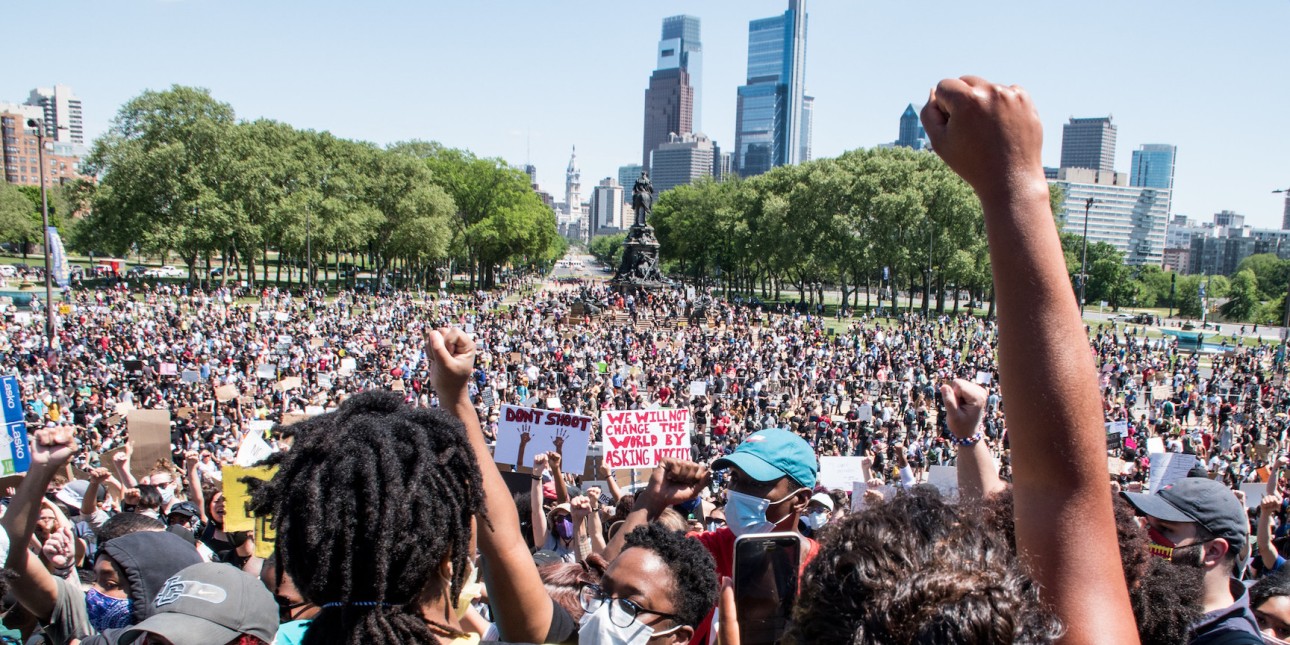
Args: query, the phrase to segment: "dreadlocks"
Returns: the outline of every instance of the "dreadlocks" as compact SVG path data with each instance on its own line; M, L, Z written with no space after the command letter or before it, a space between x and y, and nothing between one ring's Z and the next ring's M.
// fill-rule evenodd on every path
M338 643L434 643L435 637L417 605L422 593L436 577L445 558L451 560L450 598L458 597L470 558L471 518L484 508L481 475L460 421L441 411L406 407L396 394L372 391L353 396L333 412L293 425L294 443L290 450L274 457L280 468L275 477L252 491L253 511L273 515L279 556L305 598L323 607L303 639L307 645Z

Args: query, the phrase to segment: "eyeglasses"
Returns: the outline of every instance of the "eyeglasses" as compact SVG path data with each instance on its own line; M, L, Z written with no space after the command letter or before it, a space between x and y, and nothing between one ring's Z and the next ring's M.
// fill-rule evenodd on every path
M650 610L642 607L633 601L623 598L611 598L599 585L591 584L585 584L581 586L579 598L584 611L590 614L598 610L601 605L607 601L612 601L609 607L609 616L611 621L615 626L623 628L630 626L637 619L640 614L649 614L672 620L679 621L677 615Z

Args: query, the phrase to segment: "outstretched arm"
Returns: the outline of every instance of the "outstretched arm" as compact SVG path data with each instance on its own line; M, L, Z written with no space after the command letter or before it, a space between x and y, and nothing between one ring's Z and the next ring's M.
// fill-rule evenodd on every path
M1066 643L1139 642L1120 561L1105 461L1101 403L1092 355L1070 282L1049 202L1049 193L1041 162L1042 126L1029 96L1022 88L996 85L976 77L943 80L933 91L921 117L935 151L975 189L983 207L997 300L1001 383L1010 419L1017 545L1022 559L1041 586L1043 598L1067 624Z
M1281 496L1274 493L1264 497L1261 501L1256 540L1259 551L1260 557L1266 569L1270 571L1274 570L1280 553L1273 544L1271 521L1272 516L1280 510L1282 502Z
M941 385L941 391L947 417L947 425L957 441L957 475L960 499L967 500L979 500L1007 489L999 477L997 467L984 440L981 424L984 416L987 396L985 390L978 385L962 379L956 379L951 384Z
M485 581L502 640L534 643L547 642L554 609L523 538L511 495L494 462L484 438L475 409L468 396L467 383L473 368L476 347L470 338L456 328L427 332L427 356L431 364L431 380L444 408L462 421L480 468L485 494L484 516L477 521L478 546L489 564L485 573Z
M543 506L544 497L543 484L543 475L547 466L547 456L544 452L534 455L534 462L530 492L531 536L534 544L534 548L541 549L546 539L547 529L545 512Z
M77 446L74 428L65 426L53 429L36 431L32 449L30 469L18 487L16 494L0 522L8 536L11 545L6 566L16 575L10 582L10 588L19 602L43 623L50 619L57 601L57 588L55 580L38 557L33 556L28 547L34 534L45 491L56 474L74 454Z

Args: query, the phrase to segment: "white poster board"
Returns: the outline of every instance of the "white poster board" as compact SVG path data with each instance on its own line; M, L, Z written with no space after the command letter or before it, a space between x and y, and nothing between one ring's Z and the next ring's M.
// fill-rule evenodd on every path
M689 390L691 397L702 397L706 395L707 391L707 385L705 381L694 381L690 383Z
M855 482L864 483L867 479L863 463L864 458L859 456L824 456L819 458L820 471L817 480L817 484L831 490L833 489L850 490Z
M1105 423L1105 429L1107 434L1116 433L1123 437L1128 436L1128 421L1117 421L1113 422Z
M521 467L532 467L534 455L547 452L558 452L562 459L562 469L569 472L581 472L587 451L593 418L546 410L503 405L498 418L497 442L494 451L495 462Z
M871 404L864 404L857 408L858 421L865 422L871 421L873 417L873 408Z
M605 445L605 464L612 470L643 468L652 468L665 458L691 460L691 428L690 409L657 409L656 410L606 411L602 413L601 422Z
M982 385L990 385L992 381L992 373L985 371L976 371L975 383Z
M1164 487L1186 477L1188 473L1196 463L1197 457L1193 455L1178 453L1161 453L1150 453L1150 461L1148 486L1148 493L1154 494Z
M1165 453L1165 447L1163 438L1157 436L1155 437L1149 437L1147 440L1148 453Z
M1245 494L1245 501L1247 509L1257 509L1260 505L1262 499L1266 492L1267 483L1251 482L1241 483L1240 488Z
M958 479L956 466L933 465L928 468L928 477L927 482L937 488L943 495L952 499L956 499L958 495Z

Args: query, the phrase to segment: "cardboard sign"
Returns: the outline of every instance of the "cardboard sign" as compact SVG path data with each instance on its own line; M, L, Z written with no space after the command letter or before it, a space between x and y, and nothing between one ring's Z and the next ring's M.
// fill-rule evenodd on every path
M497 442L494 451L494 462L521 467L533 467L533 455L546 452L558 452L562 459L562 469L575 472L585 461L593 418L545 410L507 405L503 405L498 418Z
M405 392L405 387L404 382L400 379L392 382L390 388L393 392Z
M1154 494L1164 487L1186 477L1189 472L1197 462L1196 455L1177 453L1162 453L1150 453L1149 485L1148 493Z
M325 340L321 338L315 337L310 339L310 346L313 348L319 348L325 346Z
M282 392L288 391L300 387L302 383L302 379L299 377L288 377L281 380L275 385L275 389Z
M132 472L138 477L145 475L151 471L160 460L171 464L173 460L170 441L170 424L171 416L169 410L135 410L126 417L130 444L133 450L130 466Z
M269 481L276 473L277 467L246 468L237 466L223 466L221 470L225 507L224 531L228 532L239 531L253 531L257 557L267 557L273 553L276 537L272 530L272 518L265 516L257 516L250 511L249 506L250 499L249 486L240 480L247 478Z
M176 409L173 413L176 418L185 419L191 418L195 412L194 408L190 407L183 407Z
M3 438L0 438L0 475L12 475L26 472L29 468L31 458L20 387L17 377L9 375L0 379L0 408L3 412L4 426Z
M289 426L312 417L312 415L301 413L284 413L282 416L281 426Z
M1251 510L1258 509L1262 499L1266 492L1266 483L1248 482L1240 484L1240 490L1245 493L1245 502L1246 508Z
M663 458L691 459L691 436L692 426L689 409L655 409L657 410L607 411L601 414L602 431L605 442L605 463L612 470L635 468L654 468Z
M824 456L819 458L820 467L817 484L829 489L850 490L854 483L868 481L863 462L865 458L858 456Z
M177 376L177 364L173 363L161 362L159 369L159 374L163 376Z
M1162 385L1158 386L1154 386L1151 390L1152 396L1153 399L1162 401L1169 398L1172 394L1172 388L1167 385Z
M511 352L508 357L511 364L516 364L520 363L522 359L522 355L518 352Z
M218 387L215 390L216 399L220 402L227 402L236 399L240 396L240 392L237 386L230 384Z

